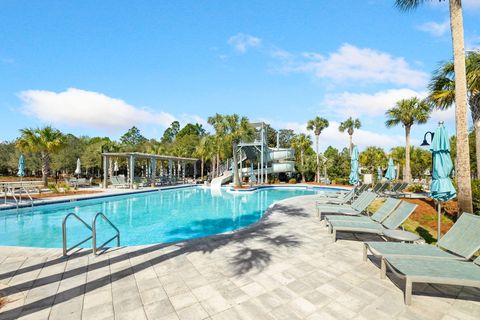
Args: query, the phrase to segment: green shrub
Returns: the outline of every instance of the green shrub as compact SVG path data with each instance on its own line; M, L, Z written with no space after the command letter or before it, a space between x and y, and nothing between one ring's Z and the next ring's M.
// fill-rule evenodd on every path
M415 193L419 193L424 191L423 188L423 186L419 184L411 184L407 189L407 191Z
M332 184L343 185L347 185L349 184L349 180L344 178L337 178L334 180L332 180Z
M56 184L49 184L48 186L49 190L50 190L55 193L58 193L59 192L58 188Z
M296 184L297 182L298 181L294 178L290 178L292 179L289 179L288 183L291 184Z

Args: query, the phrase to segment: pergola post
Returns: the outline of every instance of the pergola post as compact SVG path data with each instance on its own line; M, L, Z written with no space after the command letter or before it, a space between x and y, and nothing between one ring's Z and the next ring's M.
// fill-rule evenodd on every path
M193 161L194 173L194 181L197 177L197 161L195 161L194 163Z
M105 189L107 188L108 180L108 170L107 166L108 160L109 157L106 155L102 155L103 157L103 168L104 172L103 187Z
M133 189L134 180L135 176L135 157L132 155L129 156L130 167L129 165L129 170L130 188Z
M156 159L152 158L150 158L150 166L151 172L150 170L151 176L150 175L151 180L151 186L154 187L155 187L156 177Z
M170 184L173 180L173 164L171 159L169 159L168 162L168 173Z
M186 165L185 161L182 161L182 175L183 183L185 183L185 177Z

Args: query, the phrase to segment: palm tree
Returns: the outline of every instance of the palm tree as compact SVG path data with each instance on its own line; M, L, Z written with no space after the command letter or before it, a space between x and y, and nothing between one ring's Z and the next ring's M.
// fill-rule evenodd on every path
M301 174L303 184L305 182L304 171L305 163L304 158L305 150L311 146L312 142L310 136L308 136L304 134L297 134L291 141L291 145L296 151L298 155L298 153L300 154L301 164Z
M224 143L224 138L226 129L225 127L225 123L224 119L222 115L217 113L213 116L209 117L208 118L207 122L214 127L215 131L214 140L214 144L216 148L215 159L213 162L214 166L213 168L212 177L214 177L220 174L220 158L221 148ZM215 167L216 164L216 169Z
M427 122L430 116L431 108L427 102L416 97L408 99L403 99L397 102L394 107L386 111L387 120L385 124L388 128L393 127L401 123L405 129L406 145L405 150L405 169L403 174L405 182L411 182L410 155L410 135L411 127L415 124L422 124Z
M208 140L210 136L206 135L201 138L195 149L195 156L200 158L201 162L200 176L203 178L204 174L204 165L209 152L208 147Z
M51 125L43 128L26 128L20 130L21 136L17 141L17 147L24 151L41 154L42 166L42 179L46 188L48 185L48 178L50 171L50 166L51 154L57 151L62 147L64 138L62 133L58 130L51 127Z
M343 133L343 132L347 131L349 135L349 147L350 155L351 155L353 147L352 138L354 131L354 129L360 129L361 125L361 123L359 119L352 119L352 117L349 117L348 119L343 122L341 122L339 127L339 131Z
M469 51L466 56L467 97L475 130L476 156L477 164L480 164L480 51ZM455 99L455 79L454 66L453 62L445 62L435 71L432 79L429 85L430 92L429 99L435 107L443 110L449 108L454 105ZM477 178L480 178L480 166L477 165Z
M464 44L463 17L461 0L449 0L450 14L450 21L452 37L454 62L455 84L455 106L456 134L458 143L457 148L456 171L458 190L458 201L460 212L473 212L472 199L468 135L467 102L467 87ZM427 1L425 0L396 0L395 2L397 7L405 11L413 9Z
M228 139L231 143L233 156L234 176L234 187L241 187L242 183L239 172L238 167L239 162L238 155L238 145L241 140L249 140L254 137L255 131L253 127L250 124L247 117L240 117L236 114L224 116L225 122L225 126L227 134Z
M329 126L329 123L327 119L323 118L317 116L315 119L311 120L308 121L307 126L307 130L313 130L316 137L316 162L317 166L316 175L315 181L318 182L320 181L320 174L319 153L319 137L322 131Z

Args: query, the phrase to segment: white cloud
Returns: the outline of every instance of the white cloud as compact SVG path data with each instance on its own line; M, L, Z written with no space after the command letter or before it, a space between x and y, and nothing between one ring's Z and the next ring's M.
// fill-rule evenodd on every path
M328 54L328 56L313 52L305 52L295 59L286 60L280 59L283 63L281 70L285 72L292 72L309 73L320 79L330 79L338 82L353 81L358 81L364 83L390 83L398 85L405 85L409 87L420 87L425 85L429 75L423 71L412 69L403 57L394 57L387 53L368 48L359 48L350 44L344 44L335 52Z
M71 88L67 90L59 93L41 90L30 90L21 92L19 95L24 104L23 108L24 112L37 118L43 121L57 125L66 125L74 127L79 127L94 128L114 132L127 129L134 125L149 124L160 125L165 127L175 120L174 116L165 112L154 112L145 108L140 108L130 105L123 100L110 97L101 93Z
M372 94L364 93L357 93L345 92L337 94L327 94L321 104L324 107L341 117L360 117L365 116L370 117L383 116L386 110L394 106L397 101L413 97L417 97L422 98L426 97L426 92L420 92L406 88L401 89L393 89L377 92Z
M476 9L480 9L480 0L463 0L462 3L462 4L465 8Z
M227 42L230 45L237 51L241 53L245 53L249 48L257 47L261 45L262 40L261 39L248 34L238 33L237 35L233 36L230 37Z
M440 23L439 23L433 21L427 22L417 26L417 29L424 32L429 33L434 36L436 37L440 37L450 30L450 21L447 17L447 19Z

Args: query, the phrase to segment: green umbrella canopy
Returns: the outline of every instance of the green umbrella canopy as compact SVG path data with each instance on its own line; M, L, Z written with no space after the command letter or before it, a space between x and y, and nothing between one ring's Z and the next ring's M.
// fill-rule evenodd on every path
M352 151L351 160L351 171L349 177L349 183L353 185L356 185L359 181L358 169L359 167L359 154L357 146L354 146Z
M17 175L20 177L24 177L25 175L25 159L23 153L21 156L20 154L18 165L18 171Z
M391 181L395 179L396 177L396 169L392 158L390 158L388 164L387 173L386 171L385 178L390 181Z
M443 124L441 122L436 130L432 141L430 150L432 151L432 178L430 190L430 196L437 201L447 201L455 197L456 197L456 191L450 178L453 169L453 165L450 153L450 147L449 136Z

